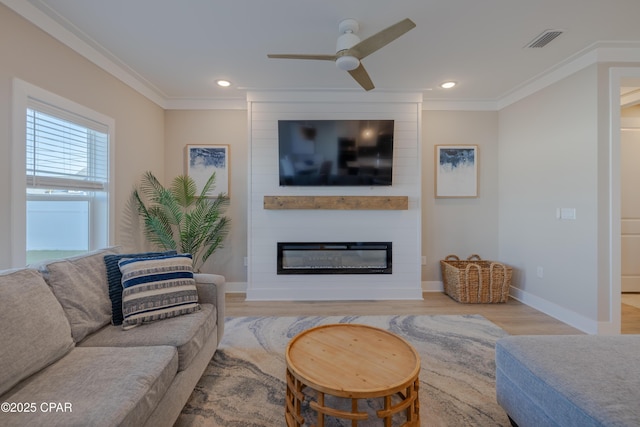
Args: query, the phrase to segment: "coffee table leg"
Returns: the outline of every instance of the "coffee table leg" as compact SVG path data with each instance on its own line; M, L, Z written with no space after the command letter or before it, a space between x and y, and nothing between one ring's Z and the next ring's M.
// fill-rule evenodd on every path
M301 406L304 399L304 395L302 392L304 385L292 375L290 371L287 368L286 375L286 380L287 386L286 390L285 415L285 419L288 427L301 427L304 423L304 419L301 415Z
M388 395L384 397L384 407L385 411L390 411L392 406L392 404L391 395ZM390 413L385 417L384 418L384 426L387 427L391 427L392 425L392 413Z
M318 411L317 414L317 423L318 421L317 427L324 427L324 412ZM317 401L320 407L324 408L325 404L324 400L324 396L325 396L323 392L318 391L317 394Z
M357 398L353 398L352 401L352 413L354 414L358 414L358 400ZM358 427L358 420L354 419L353 421L352 419L352 427Z
M407 409L407 422L409 425L413 425L409 423L413 422L417 427L419 424L420 419L419 406L419 379L415 379L417 380L407 389L407 393L409 397L413 397L413 403Z

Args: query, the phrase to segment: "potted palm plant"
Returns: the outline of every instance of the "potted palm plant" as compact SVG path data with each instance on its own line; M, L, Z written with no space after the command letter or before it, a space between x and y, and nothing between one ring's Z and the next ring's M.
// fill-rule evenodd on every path
M222 244L229 230L230 219L222 214L230 201L224 192L212 197L212 193L215 186L215 173L213 173L198 194L195 181L187 175L180 175L174 178L170 186L166 189L151 172L147 171L142 177L139 187L133 190L131 200L141 222L144 235L151 245L164 250L175 250L181 253L188 253L192 255L194 271L198 271L204 263Z

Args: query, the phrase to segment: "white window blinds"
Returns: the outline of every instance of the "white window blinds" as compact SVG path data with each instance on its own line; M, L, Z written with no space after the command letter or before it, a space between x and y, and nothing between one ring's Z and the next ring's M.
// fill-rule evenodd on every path
M55 107L30 99L28 103L26 130L26 176L28 188L86 191L103 191L107 189L109 167L108 162L108 126Z

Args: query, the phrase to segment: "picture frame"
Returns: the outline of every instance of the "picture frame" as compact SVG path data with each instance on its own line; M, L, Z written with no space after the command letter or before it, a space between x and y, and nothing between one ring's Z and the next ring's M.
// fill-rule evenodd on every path
M478 145L435 145L435 198L471 198L478 197Z
M203 145L189 144L185 146L185 174L195 180L198 195L213 172L217 173L216 174L215 186L211 192L211 197L215 197L221 193L226 193L227 197L230 197L230 184L229 180L230 168L230 147L226 144L209 144Z

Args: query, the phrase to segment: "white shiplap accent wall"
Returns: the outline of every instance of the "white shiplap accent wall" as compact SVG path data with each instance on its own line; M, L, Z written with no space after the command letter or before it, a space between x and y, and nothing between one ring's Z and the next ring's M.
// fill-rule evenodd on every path
M420 258L421 226L421 175L420 154L421 94L392 93L296 92L256 92L248 95L249 133L250 143L249 156L248 275L247 300L339 300L422 299ZM389 187L280 187L278 167L278 124L279 119L301 119L316 120L339 119L391 119L395 120L393 185ZM389 275L276 275L277 242L286 241L389 241L393 242L393 273ZM409 196L409 209L400 211L338 210L264 210L263 205L265 195L316 195Z

